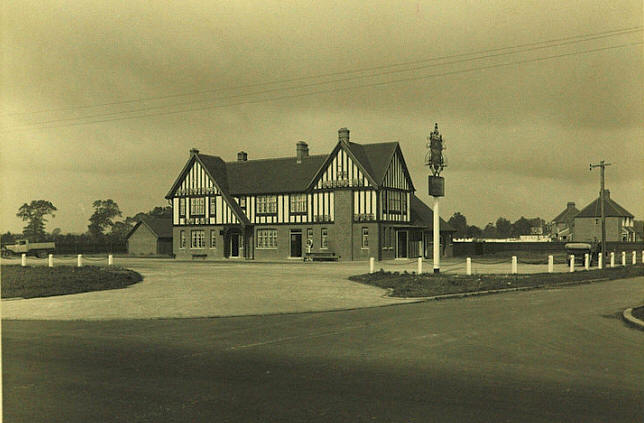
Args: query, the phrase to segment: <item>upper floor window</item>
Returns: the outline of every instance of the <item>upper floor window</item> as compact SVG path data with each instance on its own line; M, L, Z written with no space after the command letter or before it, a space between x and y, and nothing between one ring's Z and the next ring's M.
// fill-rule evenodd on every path
M185 216L186 214L186 198L182 197L183 198L179 198L179 215L181 216Z
M203 197L193 197L195 198L190 198L190 215L193 216L205 215L205 198Z
M218 197L212 196L210 197L209 198L209 216L211 217L215 217L216 215L216 198Z
M307 198L306 194L294 194L290 196L290 214L303 214L307 212Z
M256 202L256 214L276 214L277 210L277 201L276 196L258 196Z

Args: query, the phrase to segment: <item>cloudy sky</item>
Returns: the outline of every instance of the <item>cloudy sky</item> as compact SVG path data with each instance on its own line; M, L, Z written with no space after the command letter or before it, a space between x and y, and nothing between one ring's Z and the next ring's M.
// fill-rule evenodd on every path
M355 143L399 140L420 197L428 201L424 161L426 137L437 121L447 143L446 193L440 214L464 213L470 224L484 225L500 216L515 220L521 216L551 219L573 200L580 209L599 194L599 171L589 172L588 165L603 160L612 163L606 173L611 196L640 219L644 218L644 127L642 59L642 0L378 1L151 1L18 0L3 3L1 30L2 47L0 124L2 189L0 231L20 231L24 223L15 217L19 205L37 199L51 200L59 210L46 229L85 232L93 200L112 198L127 216L165 204L164 196L186 161L190 147L234 161L238 150L247 150L250 159L295 155L296 141L308 141L312 154L328 153L337 141L337 128L348 127Z

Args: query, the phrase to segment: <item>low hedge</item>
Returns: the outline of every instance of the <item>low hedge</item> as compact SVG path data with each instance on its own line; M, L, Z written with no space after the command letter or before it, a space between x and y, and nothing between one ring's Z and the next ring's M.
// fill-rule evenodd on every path
M135 271L115 266L106 267L102 266L86 266L82 267L66 266L57 266L52 268L41 266L1 265L0 269L1 273L1 298L8 298L20 297L25 298L43 297L112 289L124 288L143 280L142 276Z
M568 273L508 274L486 274L466 275L425 273L418 275L414 273L385 272L381 270L372 274L366 274L351 276L350 280L392 290L391 295L397 297L422 297L502 289L506 288L541 287L576 282L582 283L586 281L620 279L639 276L644 276L644 265L638 265Z

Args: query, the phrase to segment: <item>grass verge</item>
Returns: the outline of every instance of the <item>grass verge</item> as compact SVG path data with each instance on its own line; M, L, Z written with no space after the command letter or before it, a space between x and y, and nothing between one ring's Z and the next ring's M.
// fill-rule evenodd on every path
M391 295L395 297L426 297L450 294L465 293L512 288L555 286L561 284L601 279L606 280L620 279L639 276L644 276L644 265L639 265L569 273L550 273L506 275L497 274L460 275L424 273L420 275L413 273L386 272L381 270L372 274L366 274L351 276L350 280L392 290Z
M72 266L59 266L52 268L43 266L23 267L19 265L2 265L0 269L1 273L1 298L12 298L19 297L26 298L43 297L79 293L93 291L123 288L138 282L144 278L137 272L119 267L84 266L79 268Z

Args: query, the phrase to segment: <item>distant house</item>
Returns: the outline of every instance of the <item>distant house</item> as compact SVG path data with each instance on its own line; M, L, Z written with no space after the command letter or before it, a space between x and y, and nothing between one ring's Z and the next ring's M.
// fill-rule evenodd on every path
M605 205L604 205L606 220L606 241L613 242L636 242L636 232L634 226L634 216L611 198L609 190L605 190ZM601 217L601 202L599 197L581 210L574 218L574 237L575 241L600 241L602 232Z
M172 255L172 218L161 218L149 217L143 219L137 223L127 236L127 241L128 253L131 255Z
M573 241L574 223L574 218L580 212L575 206L575 202L568 202L566 208L552 220L550 227L551 227L551 234L552 238L561 241Z

